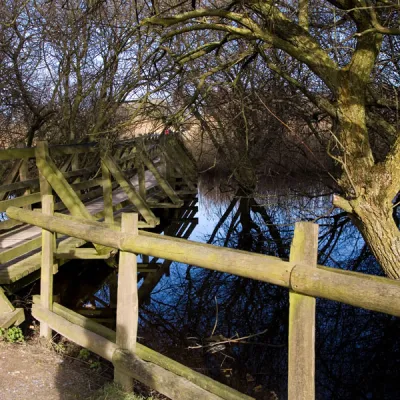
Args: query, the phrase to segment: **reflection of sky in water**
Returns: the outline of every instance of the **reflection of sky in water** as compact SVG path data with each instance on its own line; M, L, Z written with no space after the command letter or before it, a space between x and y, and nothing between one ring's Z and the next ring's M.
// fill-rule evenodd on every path
M319 219L315 222L319 225L320 248L325 244L326 240L322 239L324 234L330 228L331 220L327 218L320 218L325 215L327 216L340 213L341 211L337 209L332 209L330 197L324 197L312 199L302 198L297 197L290 201L286 201L285 204L275 204L269 200L264 203L266 208L277 227L284 230L283 234L289 233L289 240L291 240L295 222L300 221L307 221ZM356 228L349 223L344 227L343 238L339 237L337 242L332 251L329 260L325 263L330 266L341 267L343 263L359 253L364 245L364 241ZM227 207L227 204L210 204L210 202L204 203L200 198L198 215L199 222L189 239L200 242L206 242L221 216ZM266 224L251 211L252 218L258 222L261 229L266 229ZM264 204L260 200L259 204Z
M264 202L258 198L259 204L264 204L265 208L280 231L284 240L289 244L293 236L294 225L296 221L316 220L319 225L320 249L323 248L329 238L324 239L324 235L331 229L332 220L328 217L342 212L331 207L331 197L318 197L311 199L297 196L292 198L279 198L268 199ZM364 245L364 241L358 231L350 222L341 227L341 231L332 242L332 249L328 258L324 258L324 265L340 268L348 269L349 260L355 259L360 253ZM200 198L198 204L199 210L196 216L199 221L189 239L198 242L206 242L228 206L228 201L220 202L204 201ZM170 275L162 278L151 295L153 299L167 302L174 301L170 297L179 287L185 279L187 265L174 262L170 268ZM255 213L251 212L252 219L264 230L268 231L265 223ZM220 229L221 235L224 236L224 229L231 222L232 214ZM361 271L367 273L380 274L373 264L371 270ZM235 209L231 214L237 209L237 204Z

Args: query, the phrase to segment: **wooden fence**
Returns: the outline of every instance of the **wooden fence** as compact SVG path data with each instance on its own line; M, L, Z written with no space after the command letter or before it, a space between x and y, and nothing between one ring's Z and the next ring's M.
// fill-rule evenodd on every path
M196 172L193 164L177 137L150 137L144 136L135 139L116 143L111 147L105 142L97 142L84 144L47 146L47 142L39 142L35 148L19 148L0 150L1 172L0 179L0 214L10 206L29 208L33 205L40 207L41 195L51 193L52 188L58 196L54 210L70 209L71 214L86 216L81 203L103 196L105 208L103 214L108 221L112 221L112 211L111 192L118 186L122 187L147 224L153 226L159 222L152 212L150 208L163 207L180 207L182 202L169 183L169 179L156 166L162 161L166 165L181 177L190 190L195 190ZM158 186L172 203L162 204L146 202L145 169L153 174ZM21 222L0 219L0 231L13 228ZM129 180L134 174L138 174L139 188L138 192L133 188Z
M400 316L400 283L386 278L345 271L317 265L318 226L308 222L296 223L289 261L284 261L278 258L189 241L142 231L138 231L137 216L133 214L123 214L121 227L114 223L99 222L68 216L52 215L53 196L45 195L43 199L43 214L11 206L6 213L12 219L41 227L43 231L42 240L42 282L40 299L36 298L33 310L34 317L41 321L41 335L48 337L52 329L80 345L113 362L115 369L115 380L130 390L134 378L173 399L187 400L195 398L208 399L251 399L246 395L242 394L136 343L138 310L136 253L175 261L271 283L288 288L290 297L289 320L289 341L288 393L290 400L309 400L315 398L315 299L319 297L393 315ZM78 238L121 251L118 282L117 325L116 333L52 301L52 281L55 258L53 236L55 232Z

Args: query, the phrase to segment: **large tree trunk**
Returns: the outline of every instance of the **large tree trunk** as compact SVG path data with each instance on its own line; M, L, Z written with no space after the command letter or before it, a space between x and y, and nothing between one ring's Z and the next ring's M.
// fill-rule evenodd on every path
M385 181L383 176L376 178L376 175L370 170L359 173L366 178L365 185L357 188L361 194L348 200L338 196L334 196L333 202L335 206L339 207L348 212L388 278L400 279L400 231L393 217L393 202L394 198Z
M361 139L368 140L368 135L366 126L362 124L363 118L355 116L356 122L351 124L347 121L342 126L341 138L344 145L344 154L341 159L343 171L339 184L343 190L345 199L338 196L334 196L334 204L348 212L387 276L393 279L400 279L400 232L393 217L393 202L400 188L400 176L393 167L393 156L388 157L387 161L380 163L375 163L369 148ZM365 134L361 135L364 128Z
M368 129L366 123L365 92L366 85L363 78L354 73L342 72L338 94L338 118L340 126L340 138L341 154L338 158L342 165L342 175L339 184L343 190L346 200L338 196L334 197L334 204L349 213L387 276L393 279L400 279L400 232L393 218L393 201L400 188L399 167L396 162L399 157L400 146L396 145L387 156L385 162L377 163L374 159L368 137ZM370 60L361 57L359 61L360 68Z
M392 202L387 199L379 200L379 196L372 194L361 197L355 201L349 201L353 208L353 219L363 236L366 242L387 276L393 279L400 279L400 232L394 221L392 211Z

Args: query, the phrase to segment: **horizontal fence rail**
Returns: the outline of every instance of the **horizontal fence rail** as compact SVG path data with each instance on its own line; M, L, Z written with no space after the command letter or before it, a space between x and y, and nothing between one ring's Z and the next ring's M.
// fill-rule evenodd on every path
M84 220L83 218L50 216L36 212L15 207L9 207L6 214L11 218L26 223L38 226L49 231L71 236L101 245L128 252L137 253L193 265L204 268L236 275L266 282L289 288L297 293L337 301L358 307L385 313L396 316L400 316L400 282L385 278L320 266L316 268L310 268L306 265L285 261L278 258L210 245L141 231L136 235L120 231L116 225Z

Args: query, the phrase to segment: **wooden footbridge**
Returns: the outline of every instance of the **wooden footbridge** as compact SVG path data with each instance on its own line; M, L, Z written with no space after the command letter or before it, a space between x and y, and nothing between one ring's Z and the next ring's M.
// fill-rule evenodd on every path
M125 161L139 158L136 151L112 156L108 151L100 155L100 163L96 167L101 173L102 212L94 217L83 202L87 180L68 182L67 180L81 175L71 176L52 160L57 154L59 147L48 151L45 143L41 143L22 160L35 156L40 176L31 186L17 187L24 190L40 187L40 191L3 201L2 211L8 205L6 225L15 227L20 223L27 230L41 229L42 249L32 268L40 268L41 286L40 296L35 296L32 315L41 322L40 331L43 337L50 338L53 330L113 363L115 368L115 381L128 390L132 389L134 378L172 399L236 400L252 398L205 376L138 343L137 336L139 300L137 282L138 270L137 255L175 261L285 287L289 290L288 387L288 400L313 400L315 396L315 344L316 298L323 298L400 317L400 282L384 278L317 265L318 225L308 222L297 223L292 244L289 260L205 244L145 231L138 228L157 225L158 220L151 207L178 207L180 203L179 192L189 190L195 184L186 178L186 188L172 191L163 186L168 180L157 177L162 168L158 166L160 154L151 154L152 148L146 150L143 165L137 182L133 180L135 175L128 173L132 166L120 167ZM115 251L120 251L118 275L116 332L55 302L53 298L53 276L58 264L65 258L85 258L107 257ZM115 218L113 193L118 190L118 185L134 206L134 212L122 212L120 224ZM157 183L163 191L162 199L150 200L148 193ZM181 173L190 167L190 158L181 153L188 165L179 165ZM41 202L41 212L28 209L34 202ZM80 249L76 247L85 242L94 244L92 249ZM145 177L150 171L154 177L153 183ZM71 213L53 212L64 207ZM11 281L11 274L2 274ZM14 155L22 156L19 149ZM92 168L90 162L84 169ZM94 174L90 180L99 179Z
M95 221L102 220L110 223L119 222L121 212L130 210L138 213L140 217L139 228L155 228L159 223L160 209L184 207L186 198L196 193L197 176L194 162L178 137L152 135L115 143L111 145L105 141L85 144L48 146L46 142L38 142L36 148L19 148L0 150L1 170L2 181L0 187L0 241L0 283L7 292L13 291L39 278L40 274L42 237L40 228L27 225L15 220L8 219L3 212L10 206L23 207L28 210L34 209L39 212L42 208L41 201L43 195L54 193L56 200L54 206L57 215L66 218L70 215ZM58 234L54 268L55 274L60 265L72 259L104 259L111 263L116 250L101 246L82 247L87 241ZM7 327L14 323L19 324L24 318L22 309L15 310L7 299L0 285L0 327Z

